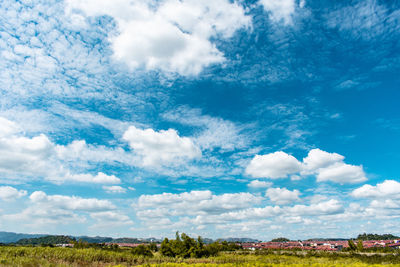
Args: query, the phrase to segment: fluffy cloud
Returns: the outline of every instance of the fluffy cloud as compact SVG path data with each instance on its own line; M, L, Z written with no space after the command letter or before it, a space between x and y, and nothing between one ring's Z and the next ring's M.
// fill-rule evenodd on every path
M82 162L105 162L111 164L117 162L127 164L134 164L138 159L132 154L127 152L120 147L112 148L100 145L91 145L87 144L85 140L76 140L65 146L57 145L56 148L57 156L64 161L75 162L78 160Z
M152 129L148 129L142 130L132 126L123 134L123 139L129 142L129 144L136 154L142 156L142 162L144 166L156 166L172 164L173 165L182 161L183 160L189 160L201 157L201 151L193 142L190 138L184 137L180 137L175 130L171 129L157 132Z
M306 171L308 170L312 172L321 168L327 167L335 163L340 162L344 160L344 156L341 155L336 153L331 153L323 151L319 149L313 149L309 152L307 157L303 159L304 169Z
M3 220L9 222L17 222L28 228L36 231L46 229L47 231L53 227L56 229L61 225L66 225L81 224L87 221L87 215L92 215L100 220L100 218L108 217L104 214L113 213L116 208L110 201L93 198L84 198L75 196L55 195L48 195L44 192L40 191L34 191L29 197L28 207L18 213L6 214L0 217Z
M367 180L362 166L351 165L344 162L344 156L334 153L329 153L318 149L314 149L309 152L307 157L303 159L302 163L292 156L280 151L264 155L257 155L251 160L246 169L246 174L258 178L269 178L273 179L280 178L285 178L289 175L292 175L293 180L298 180L300 176L315 175L318 182L323 182L330 181L343 184L346 183L358 183Z
M367 180L364 172L362 166L358 166L346 164L339 162L341 163L336 163L325 168L318 170L317 181L321 182L326 181L330 181L338 183L359 183Z
M146 212L139 212L138 215L148 215L156 213L177 214L212 214L241 209L248 207L260 202L263 198L249 193L238 193L215 195L210 191L206 190L207 191L196 191L186 192L179 194L166 193L153 195L144 195L140 196L136 207L140 210L147 210ZM151 212L147 209L152 208Z
M368 185L369 184L363 185L363 186L352 191L351 195L354 197L359 198L400 198L400 183L394 180L385 180L384 182L380 183L379 182L376 186Z
M42 206L45 206L50 209L54 208L73 211L85 211L90 212L111 210L116 208L110 201L106 200L101 200L94 198L83 198L74 196L70 197L71 196L57 195L48 195L42 191L35 191L29 197L32 203L39 204Z
M291 191L285 188L270 188L266 190L266 195L270 200L270 201L279 205L282 205L291 203L297 201L301 200L300 199L299 197L300 193L298 190L295 190Z
M13 122L6 119L7 118L0 117L0 137L5 137L16 133L20 131L20 130L17 124Z
M132 68L143 67L147 69L160 69L167 72L176 72L182 75L196 75L201 72L204 67L224 61L223 55L210 40L212 37L219 36L226 38L231 37L236 30L250 25L250 18L245 15L245 11L239 4L225 0L214 1L174 0L166 0L156 3L152 1L135 1L121 0L112 2L89 0L82 1L74 0L67 0L67 13L79 16L79 10L87 16L93 16L108 15L114 18L118 25L119 34L114 37L110 37L115 58L125 63Z
M100 172L95 176L94 176L90 174L75 174L73 175L69 174L64 177L64 179L69 180L80 182L96 183L105 184L117 184L121 182L120 179L113 175L108 175L101 172Z
M343 206L337 200L333 199L330 200L310 205L309 206L303 205L297 205L288 209L287 212L290 214L295 215L312 216L325 215L336 214L340 213L344 211Z
M273 21L277 22L282 21L286 24L288 24L292 23L292 16L295 11L295 9L296 5L295 0L260 0L259 2L270 15L270 19ZM304 5L304 1L300 1L299 7L303 7Z
M13 187L9 186L0 186L0 199L5 200L13 200L21 197L26 195L27 193L27 191L23 190L19 190Z
M31 138L23 136L20 133L19 126L15 123L4 118L0 117L0 172L14 174L14 172L18 172L24 174L36 173L41 174L45 173L47 170L46 166L46 161L49 161L53 151L53 145L50 140L46 136L42 134Z
M41 134L31 137L26 137L20 127L15 123L0 116L0 173L6 174L9 177L13 178L17 176L40 177L58 183L66 181L73 181L93 183L115 184L120 183L120 179L113 175L108 175L101 172L94 176L90 174L72 174L68 169L65 161L71 160L73 154L79 154L85 149L80 149L87 144L84 142L74 142L70 145L66 146L55 145L46 135Z
M111 228L120 227L124 227L133 225L133 223L131 219L126 215L116 211L105 211L101 212L95 212L90 214L90 217L96 220L96 223L89 228L96 228L94 229L103 228L108 228L113 227Z
M261 221L266 223L265 228L275 227L277 225L297 224L308 225L316 221L333 216L339 217L346 211L338 200L325 198L317 203L312 203L301 205L287 205L294 201L298 201L300 192L296 190L291 191L284 188L274 188L266 194L276 203L284 206L275 206L265 205L266 199L260 196L247 193L224 194L216 195L209 191L193 191L176 194L172 193L167 193L151 195L143 195L139 197L138 202L132 205L136 212L136 216L147 229L172 229L190 231L205 229L209 231L225 228L234 227L241 225L254 225Z
M120 193L126 193L127 190L124 188L120 186L104 186L102 187L106 192L107 193L113 194Z
M251 188L266 188L271 186L273 184L270 182L256 180L254 180L250 182L247 186Z
M269 178L273 179L282 178L286 178L290 174L298 173L301 169L301 164L296 158L281 151L265 155L257 155L253 158L249 164L246 169L246 174L250 175L257 178Z

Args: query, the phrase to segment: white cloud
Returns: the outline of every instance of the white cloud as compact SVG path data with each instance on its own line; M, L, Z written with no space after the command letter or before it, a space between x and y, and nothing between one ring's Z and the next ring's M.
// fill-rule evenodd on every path
M7 119L0 117L0 156L0 173L6 174L9 177L16 179L24 179L19 176L33 177L37 179L39 177L58 183L68 181L73 181L93 183L115 184L120 183L120 179L113 175L108 175L101 172L94 176L90 174L72 174L68 169L65 161L80 159L84 155L92 155L85 160L99 159L101 153L103 159L106 156L119 155L119 151L108 151L103 146L96 150L92 153L88 153L90 150L84 141L75 141L66 146L56 145L45 135L41 134L31 137L25 136L20 126Z
M26 195L28 191L24 190L19 190L13 187L9 186L0 186L0 199L5 200L13 200L21 197Z
M15 123L6 119L7 118L0 117L0 137L5 137L16 133L20 131L19 126Z
M250 182L247 186L251 188L266 188L271 186L273 184L270 182L256 180L254 180Z
M290 174L292 180L298 180L302 177L309 175L315 175L318 182L323 182L330 181L343 184L346 183L358 183L367 180L365 173L362 166L351 165L344 162L344 156L334 153L329 153L318 149L314 149L309 152L307 157L303 159L303 162L299 162L296 158L281 151L264 155L256 155L249 163L245 171L250 176L258 178L269 178L273 179L280 178L285 178Z
M133 155L125 151L120 147L112 148L100 145L88 145L85 140L76 140L65 146L57 145L56 148L57 155L60 159L73 162L79 160L83 162L106 162L108 163L119 162L127 164L132 164L138 159Z
M61 209L57 208L49 209L45 207L39 205L35 205L25 209L18 213L10 214L6 214L1 216L2 220L20 224L24 226L35 230L44 231L48 231L49 226L53 225L57 226L65 224L71 224L76 223L81 224L85 222L85 217L79 215L70 210Z
M260 202L264 198L248 193L238 193L215 195L210 191L206 190L207 191L196 191L186 192L179 194L166 193L153 195L143 195L139 197L137 207L140 211L137 214L143 217L154 216L156 217L164 214L177 215L188 214L186 215L209 214L216 214L246 208Z
M152 1L130 1L126 0L112 1L85 0L87 1L68 0L66 9L67 13L73 14L80 10L87 16L109 15L116 20L120 33L114 37L110 37L115 58L125 63L132 68L143 67L150 70L159 69L168 72L176 72L182 75L196 75L201 72L203 68L215 63L221 63L224 59L223 55L210 40L212 37L221 36L225 38L231 37L236 30L250 25L250 18L246 16L243 8L239 4L224 0L213 1L209 0L205 1L185 0L181 1L173 0L167 0L156 3Z
M352 191L351 195L354 197L359 198L400 198L400 183L394 180L385 180L384 182L380 183L379 182L376 186L368 185L369 184L363 185L363 186Z
M339 162L319 170L317 176L317 181L320 182L326 181L330 181L338 183L357 183L362 182L367 180L364 172L362 166L358 166L346 164L341 162Z
M95 176L94 176L90 174L69 174L62 178L62 179L69 180L80 182L96 183L105 184L118 184L122 181L114 175L109 175L105 174L102 172L97 172L99 173Z
M295 0L259 0L259 2L270 15L270 19L273 21L278 22L282 21L286 24L291 24L292 22L292 15L294 14L296 5ZM305 5L304 1L301 1L299 6L302 7Z
M189 137L180 137L175 130L171 129L157 132L152 129L148 129L142 130L132 126L123 134L123 139L129 142L129 144L136 154L142 156L142 162L143 166L148 166L175 165L179 165L183 161L189 160L201 157L201 151L193 142Z
M222 229L236 229L240 234L249 233L250 226L259 225L257 222L263 221L265 225L265 230L269 230L278 225L285 227L289 224L297 224L303 226L314 225L318 221L318 225L332 217L338 218L344 214L345 210L341 203L338 200L325 198L317 202L303 205L296 205L290 206L286 204L299 200L300 191L295 190L291 191L284 188L275 188L274 192L270 191L271 198L277 202L287 206L262 206L266 199L258 195L254 195L247 193L224 194L216 195L209 191L194 191L176 194L172 193L167 193L151 195L144 195L140 196L138 202L132 205L136 212L136 216L144 227L143 229L151 230L162 229L192 231L198 230L213 231L218 231ZM262 230L261 224L255 234ZM304 197L304 202L308 199Z
M96 220L96 223L93 225L89 227L91 228L105 228L124 227L129 226L134 224L130 218L126 215L119 212L113 211L105 211L103 212L98 212L90 213L90 217Z
M120 186L103 186L102 188L107 192L105 193L115 194L122 193L126 193L127 190L124 188Z
M34 231L47 231L50 229L59 231L60 225L81 225L88 221L86 216L95 213L100 219L102 213L112 212L117 208L109 200L105 200L93 198L84 198L75 196L55 195L48 195L44 192L40 191L34 191L29 198L28 207L21 211L16 213L2 215L0 219L11 223L16 222L26 228L24 229L31 229Z
M330 200L310 205L309 206L303 205L295 205L295 206L288 209L286 210L290 214L296 215L300 215L317 216L322 215L337 214L343 212L343 208L341 204L337 200L333 199Z
M249 164L246 169L246 174L250 175L256 178L269 178L274 179L281 178L285 178L289 175L299 172L301 169L301 164L296 158L281 151L265 155L257 155L253 158Z
M54 195L48 195L42 191L35 191L29 197L32 203L38 204L49 209L54 208L73 211L85 211L90 212L111 210L116 208L110 201L106 200L102 200L94 198L83 198L74 196Z
M279 205L283 205L298 201L301 199L299 198L300 192L296 190L291 191L285 188L268 188L265 195L271 200L271 202L275 203Z
M32 174L43 175L49 171L48 164L52 160L52 156L54 152L54 147L52 142L43 134L38 135L31 138L19 135L15 130L16 125L10 121L2 118L3 125L0 125L0 142L0 172L11 174L21 173L22 174L28 175Z
M309 171L313 172L321 168L327 167L337 162L340 162L344 160L344 156L341 155L336 153L331 153L323 151L319 149L314 149L310 150L307 157L303 159L304 167L305 171L309 170Z

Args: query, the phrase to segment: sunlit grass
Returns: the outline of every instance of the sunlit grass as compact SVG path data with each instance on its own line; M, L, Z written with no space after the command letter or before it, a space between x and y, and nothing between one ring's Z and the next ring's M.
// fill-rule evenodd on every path
M130 249L112 250L108 250L92 248L79 249L67 248L33 247L0 247L0 266L111 266L199 266L312 266L316 267L323 266L353 266L357 267L370 266L400 266L400 257L398 254L376 255L345 254L343 253L308 253L296 255L295 252L267 252L253 253L249 252L239 253L220 253L220 256L205 258L175 258L163 257L159 253L155 253L153 257L146 257L133 255Z

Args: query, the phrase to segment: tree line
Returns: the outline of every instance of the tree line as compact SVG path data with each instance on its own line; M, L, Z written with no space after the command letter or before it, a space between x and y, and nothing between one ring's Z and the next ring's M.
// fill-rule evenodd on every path
M164 256L171 257L177 257L188 258L190 257L195 258L208 257L217 255L221 251L233 251L241 248L240 246L234 243L228 243L227 241L219 242L214 242L206 246L200 236L196 239L190 237L184 233L180 234L177 231L175 240L170 240L166 238L162 241L160 249L160 253Z

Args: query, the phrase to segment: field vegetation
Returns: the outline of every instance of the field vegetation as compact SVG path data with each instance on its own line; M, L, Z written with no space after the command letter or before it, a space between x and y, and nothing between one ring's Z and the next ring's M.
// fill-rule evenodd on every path
M115 244L102 243L98 244L86 242L81 240L69 239L65 236L58 236L55 240L41 237L30 240L24 240L13 245L0 245L0 266L55 266L119 266L234 266L347 266L400 266L400 251L387 248L375 251L363 249L361 239L355 242L349 241L350 246L346 251L336 252L294 250L262 250L250 251L241 249L237 244L224 241L205 244L201 238L194 239L186 235L177 233L175 239L164 239L159 248L155 243L143 244L133 247L120 247ZM73 244L73 247L56 247L54 242L67 241Z
M370 254L354 252L345 252L337 253L313 251L278 251L280 250L244 251L218 252L216 255L202 258L184 257L179 256L171 257L163 256L160 251L156 252L152 251L144 246L140 246L139 250L143 248L147 255L141 255L137 248L76 248L46 247L0 246L0 266L233 266L361 266L400 266L400 255L397 253L376 253Z

